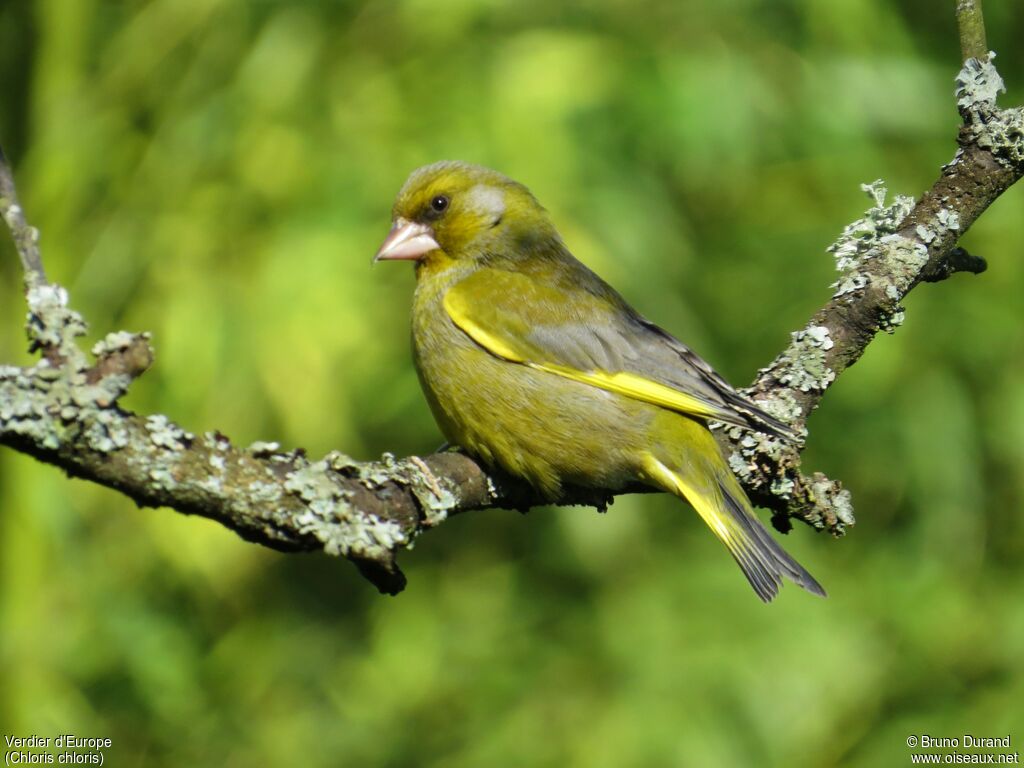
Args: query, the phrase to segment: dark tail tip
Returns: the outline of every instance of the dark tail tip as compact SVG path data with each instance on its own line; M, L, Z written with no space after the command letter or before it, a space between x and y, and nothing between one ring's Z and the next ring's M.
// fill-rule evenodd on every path
M764 602L771 602L776 596L784 578L789 580L811 593L821 597L827 597L826 591L814 577L783 549L758 519L739 501L732 496L725 487L720 486L728 511L746 535L743 547L739 547L732 553L754 590Z

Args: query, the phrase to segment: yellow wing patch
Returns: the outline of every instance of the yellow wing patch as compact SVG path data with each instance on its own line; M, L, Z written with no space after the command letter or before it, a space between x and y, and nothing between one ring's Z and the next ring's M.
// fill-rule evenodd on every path
M662 407L688 414L704 417L715 417L719 411L703 402L678 390L661 384L641 376L627 372L580 371L555 365L531 364L533 367L599 387L603 389Z
M681 391L629 372L585 371L550 362L528 359L528 353L516 348L514 340L488 330L472 319L470 309L459 291L449 290L444 297L444 307L454 323L477 343L492 354L515 363L520 363L576 381L682 413L709 418L719 417L721 410Z
M526 362L522 356L500 337L487 331L471 319L465 301L459 291L449 290L445 295L443 302L444 308L455 324L472 338L475 342L494 355L513 362L520 363Z
M790 559L769 536L766 543L758 541L734 515L740 514L749 518L748 528L755 530L761 528L760 522L747 510L738 510L730 513L720 493L702 491L686 481L681 474L671 469L649 453L643 456L643 470L648 479L658 486L687 500L713 532L728 549L761 599L767 603L777 595L782 579L780 574L778 550L787 566ZM820 586L807 574L810 583L795 579L801 586L812 591L811 584L817 587L818 593L823 594ZM787 576L794 578L792 573L787 570ZM796 569L804 570L796 564Z

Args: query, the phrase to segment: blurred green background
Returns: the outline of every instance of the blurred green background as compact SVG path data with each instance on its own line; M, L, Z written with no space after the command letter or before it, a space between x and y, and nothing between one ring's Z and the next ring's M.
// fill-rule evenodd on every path
M401 266L369 268L396 192L410 170L441 157L492 165L527 184L552 213L570 247L648 316L686 340L736 384L746 384L827 297L835 268L824 248L869 205L858 184L883 176L893 191L919 195L953 154L958 118L950 92L960 57L950 0L705 0L563 4L531 0L386 0L378 2L14 0L0 6L0 132L32 222L41 228L47 268L91 323L93 339L118 328L153 331L158 361L125 401L133 410L167 413L193 432L218 428L241 444L264 438L319 455L335 447L361 458L429 451L441 443L411 369L407 325L413 274ZM1024 744L1024 309L1024 188L997 201L963 242L990 261L989 273L922 287L907 300L907 323L841 378L812 419L806 466L842 479L853 493L859 524L838 541L799 525L784 544L831 592L824 602L791 587L766 608L691 510L665 496L622 497L605 516L583 509L475 513L446 523L401 559L411 584L399 598L383 598L343 560L266 551L205 520L148 509L4 449L0 459L0 733L110 737L109 765L314 766L868 766L909 764L908 734L1002 736ZM1024 17L1018 0L985 0L990 42L1010 90L1003 103L1024 102ZM26 362L18 264L5 232L0 239L0 363Z

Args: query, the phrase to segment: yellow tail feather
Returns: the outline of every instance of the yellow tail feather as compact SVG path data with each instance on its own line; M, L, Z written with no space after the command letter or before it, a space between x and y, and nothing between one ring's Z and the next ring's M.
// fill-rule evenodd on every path
M749 503L731 475L724 479L707 479L705 488L699 488L649 453L645 458L644 469L654 483L668 491L687 500L716 535L727 547L759 597L767 603L776 596L785 577L812 593L822 596L826 594L820 584L782 548L754 515Z

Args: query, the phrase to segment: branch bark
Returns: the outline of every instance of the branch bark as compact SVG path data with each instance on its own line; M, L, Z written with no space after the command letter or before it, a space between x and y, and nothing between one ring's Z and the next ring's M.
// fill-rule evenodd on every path
M5 154L0 146L0 164L3 170L0 174L0 213L14 237L17 252L21 260L26 282L30 285L46 283L46 278L38 245L39 235L38 231L28 225L18 200L13 178Z
M451 515L495 506L525 510L541 502L528 486L487 470L460 452L361 463L337 451L313 462L300 450L283 452L276 443L257 443L242 449L216 431L193 436L163 415L138 415L120 408L117 401L153 360L148 334L112 333L92 348L93 362L76 343L87 330L81 317L70 308L66 290L46 280L38 246L38 233L25 221L7 160L0 151L0 212L12 233L25 272L30 346L41 353L39 362L29 367L0 366L0 443L78 476L120 491L142 506L164 506L216 520L248 540L281 550L320 550L349 558L384 592L397 593L405 585L395 554ZM957 79L957 101L963 120L956 155L918 202L899 196L887 204L882 182L864 186L875 201L863 218L849 225L831 248L841 274L833 294L749 388L749 393L777 417L800 428L836 378L861 356L878 331L892 332L903 320L902 299L919 283L939 281L959 271L982 272L986 264L955 245L976 218L1024 173L1024 110L997 108L995 98L1003 85L987 54L967 60ZM754 501L772 510L777 528L787 531L791 517L840 535L854 520L848 491L821 474L801 474L800 446L719 425L716 432L733 469ZM985 48L979 1L961 0L957 9L965 51ZM569 488L560 503L606 506L612 494Z
M964 62L972 58L980 60L988 54L985 28L982 11L982 0L957 0L956 15L958 25L962 58Z

